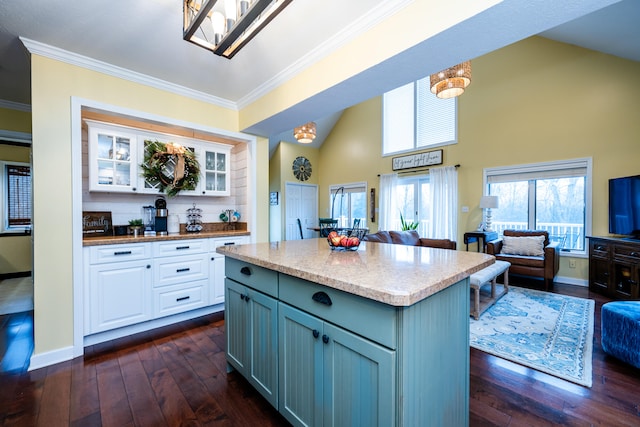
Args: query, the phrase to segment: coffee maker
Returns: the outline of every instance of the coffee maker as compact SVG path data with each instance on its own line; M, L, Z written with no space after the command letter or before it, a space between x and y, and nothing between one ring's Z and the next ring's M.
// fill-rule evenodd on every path
M160 236L164 236L168 235L167 229L168 213L166 202L164 198L161 197L155 200L155 229L156 235Z

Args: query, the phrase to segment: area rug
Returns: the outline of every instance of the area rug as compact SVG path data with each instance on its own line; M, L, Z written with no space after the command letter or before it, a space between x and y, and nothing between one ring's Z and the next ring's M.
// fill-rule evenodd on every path
M510 286L508 293L483 313L479 320L470 319L470 346L494 355L584 386L592 387L592 359L594 316L594 300L585 299Z
M23 312L33 310L33 285L31 277L23 277L1 280L0 283L0 315Z

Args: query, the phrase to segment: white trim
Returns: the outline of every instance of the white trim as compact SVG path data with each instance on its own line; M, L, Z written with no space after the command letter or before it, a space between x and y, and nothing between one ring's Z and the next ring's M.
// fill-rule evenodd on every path
M589 284L587 279L583 279L571 277L559 276L554 277L554 282L571 285L584 287L588 287Z
M72 155L72 210L73 302L73 354L76 358L84 353L84 318L83 267L82 220L82 181L81 177L82 169L81 153L82 145L81 116L83 107L112 113L121 116L127 116L138 119L158 122L191 129L228 138L247 143L248 159L248 203L253 205L247 215L248 228L251 232L250 239L251 243L255 243L257 230L257 184L255 171L257 167L257 138L252 135L220 129L176 119L77 97L71 97Z
M239 109L245 108L263 96L285 83L304 70L357 37L387 19L413 2L415 0L389 0L380 4L363 15L358 19L297 60L293 64L271 78L261 85L238 100L237 105Z
M156 78L88 57L71 52L39 42L22 37L19 38L31 54L37 54L52 59L94 71L125 80L144 85L193 99L205 102L225 108L237 111L237 104L234 102Z
M20 111L27 112L31 113L31 105L5 100L1 100L0 98L0 108L2 108Z
M31 356L28 371L30 371L63 362L70 360L74 358L74 352L72 346L62 348L43 353L35 354Z

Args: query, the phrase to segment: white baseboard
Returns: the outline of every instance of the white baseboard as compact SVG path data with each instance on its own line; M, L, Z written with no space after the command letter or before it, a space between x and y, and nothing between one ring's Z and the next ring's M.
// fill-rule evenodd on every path
M73 346L69 346L48 352L36 354L32 355L30 359L30 364L28 370L30 371L70 360L74 358L73 351L74 350Z
M554 278L554 282L585 287L588 287L588 280L584 279L575 278L571 277L557 276Z

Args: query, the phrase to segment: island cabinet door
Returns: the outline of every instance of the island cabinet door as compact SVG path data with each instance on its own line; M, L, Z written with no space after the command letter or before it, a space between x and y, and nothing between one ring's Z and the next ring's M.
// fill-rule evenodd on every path
M245 298L247 294L247 287L229 279L225 279L226 289L225 314L225 330L227 341L227 361L244 376L247 377L249 360L249 345L250 333L249 329L250 325L249 320L249 307Z
M395 352L280 302L279 310L280 336L280 412L295 426L393 426L395 415Z
M324 324L324 377L323 381L324 407L324 426L393 426L395 415L395 352L330 324Z
M238 283L226 278L225 326L227 339L227 361L243 375L274 407L278 408L278 374L277 353L278 349L277 318L278 303L275 299Z
M319 319L279 302L279 321L280 341L279 346L280 388L279 411L293 426L322 426L323 408L322 382L323 322Z

